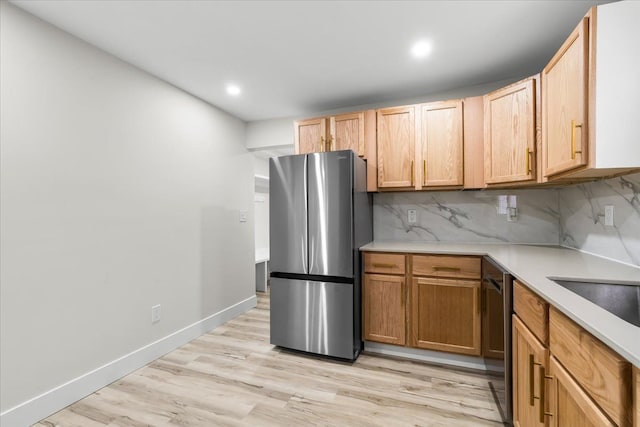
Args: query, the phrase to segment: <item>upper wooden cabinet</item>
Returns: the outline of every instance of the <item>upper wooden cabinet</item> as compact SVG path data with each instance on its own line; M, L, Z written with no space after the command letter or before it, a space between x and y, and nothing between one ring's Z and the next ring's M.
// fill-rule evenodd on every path
M377 111L377 146L378 186L380 190L391 189L401 190L462 187L464 183L464 139L463 100L450 100L418 105L381 109Z
M301 154L325 151L327 134L327 118L314 118L316 119L311 119L294 122L295 140L295 154Z
M637 42L640 38L640 26L636 24L640 15L640 3L633 1L621 1L592 8L570 35L542 72L542 165L544 177L549 180L569 180L594 178L632 172L640 167L640 144L636 144L638 132L635 125L640 113L640 79L640 60L629 52L637 52Z
M319 152L345 150L352 150L361 157L367 158L367 143L375 144L375 110L357 112L304 120L294 122L295 138L295 154L301 154Z
M379 189L393 189L412 188L415 184L415 145L416 135L415 106L405 106L377 110L377 150L378 184Z
M593 7L577 26L540 74L479 97L365 111L295 122L295 153L351 149L367 160L368 191L404 191L455 188L474 189L489 187L514 187L537 184L579 181L640 171L640 151L635 123L640 115L640 60L634 55L640 35L640 27L637 22L640 11L640 1L622 1Z
M464 189L478 189L486 187L484 180L484 122L483 118L484 110L482 96L465 98L463 102L463 116L464 160L463 164L464 174Z
M538 77L534 76L485 95L484 100L484 153L485 183L490 184L510 183L536 180L537 122L537 107L538 103L536 98Z
M419 105L419 142L421 158L420 187L462 186L464 182L463 159L463 105L462 100L450 100Z
M586 164L588 157L588 109L587 102L588 98L589 60L589 18L585 17L572 33L542 72L543 86L543 143L545 148L544 167L544 174L547 176L573 169Z
M348 150L352 150L362 157L364 154L365 129L364 116L364 112L357 112L355 113L344 114L330 117L330 133L328 147L327 151Z
M376 124L376 110L367 110L358 112L341 114L337 115L297 121L294 122L294 130L295 154L301 154L330 151L345 150L350 149L367 161L367 191L372 192L377 190Z

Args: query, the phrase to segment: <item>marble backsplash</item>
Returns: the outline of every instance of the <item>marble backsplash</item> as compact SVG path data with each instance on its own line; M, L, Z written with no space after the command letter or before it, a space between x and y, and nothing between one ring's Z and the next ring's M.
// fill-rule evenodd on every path
M557 190L535 190L503 190L385 193L379 193L374 196L374 240L441 241L475 243L479 242L549 244L559 244L559 229L558 194ZM498 195L517 195L518 216L515 222L508 222L505 214L498 214ZM408 222L408 209L415 209L417 213L417 221L413 225Z
M631 264L640 266L640 173L620 177L561 188L559 192L560 222L560 244ZM614 226L605 226L605 209L606 205L612 205L614 209Z
M546 244L567 246L634 265L640 266L640 173L610 179L549 189L506 190L378 193L374 195L374 240L439 241L476 243L480 242ZM518 216L516 222L508 222L505 214L498 214L498 199L500 195L517 195ZM614 206L614 226L605 226L604 212L607 205ZM409 209L416 209L417 221L411 225L408 221Z

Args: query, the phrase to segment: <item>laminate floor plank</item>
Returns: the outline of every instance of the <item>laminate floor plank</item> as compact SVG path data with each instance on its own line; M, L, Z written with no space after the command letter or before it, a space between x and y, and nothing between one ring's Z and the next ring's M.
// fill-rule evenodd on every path
M239 426L368 426L501 426L500 415L490 387L503 388L500 376L468 369L461 369L365 353L352 363L303 354L275 347L269 344L269 294L258 294L258 302L255 308L36 424L37 427L126 427L159 426L166 427Z

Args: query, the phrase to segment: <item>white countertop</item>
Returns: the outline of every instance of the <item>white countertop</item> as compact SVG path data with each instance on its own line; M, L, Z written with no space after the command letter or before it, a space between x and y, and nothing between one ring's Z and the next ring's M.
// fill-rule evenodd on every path
M487 255L527 286L636 366L640 369L640 328L622 320L614 315L552 281L546 277L557 277L609 281L631 281L640 282L640 268L635 267L563 247L510 244L472 244L375 241L360 248L362 251L423 253L463 255Z

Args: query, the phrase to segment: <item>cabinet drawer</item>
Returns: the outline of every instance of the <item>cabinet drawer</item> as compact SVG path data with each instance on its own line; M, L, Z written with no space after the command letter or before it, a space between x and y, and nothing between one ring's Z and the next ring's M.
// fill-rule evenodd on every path
M632 420L632 388L631 383L632 375L631 364L570 319L552 307L550 311L549 326L551 352L594 400L619 427L631 426Z
M405 254L374 253L364 253L364 272L369 273L397 274L404 275L405 273Z
M549 304L518 281L514 281L513 290L513 305L515 313L543 344L548 345L549 341L549 330L548 326L549 310Z
M479 257L459 256L425 255L412 255L413 269L413 274L419 276L444 277L452 278L473 279L480 279L481 262Z

